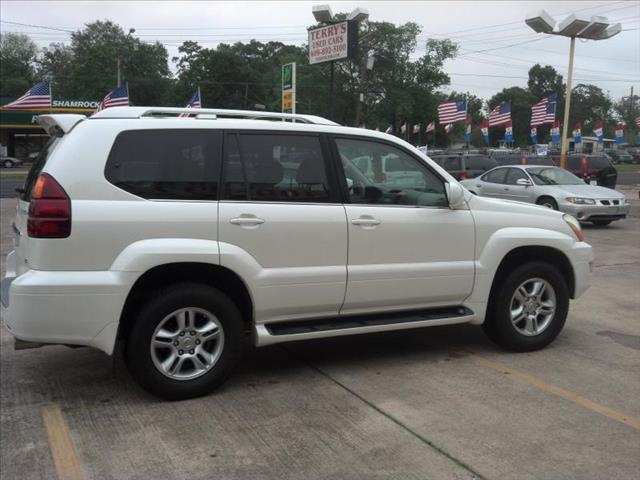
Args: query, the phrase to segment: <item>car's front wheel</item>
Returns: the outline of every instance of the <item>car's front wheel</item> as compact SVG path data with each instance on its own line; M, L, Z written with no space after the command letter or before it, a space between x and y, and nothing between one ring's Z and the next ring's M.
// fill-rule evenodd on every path
M491 304L483 328L490 338L503 347L516 351L530 351L543 348L553 341L561 331L565 323L569 304L569 292L564 279L555 266L544 262L529 262L515 269L504 278L500 284L495 286Z
M207 394L221 384L228 376L240 355L242 342L242 318L236 306L226 295L207 285L184 283L171 286L149 299L141 308L127 341L126 352L126 363L132 375L144 389L157 396L172 400L186 399Z
M3 163L4 168L13 168L14 164L11 160L5 160Z
M610 224L611 222L611 220L593 220L592 223L596 226L606 226Z

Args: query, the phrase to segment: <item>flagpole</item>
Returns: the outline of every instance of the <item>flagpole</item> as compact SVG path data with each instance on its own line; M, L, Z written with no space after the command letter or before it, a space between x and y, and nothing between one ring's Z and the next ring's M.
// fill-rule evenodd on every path
M468 107L467 94L465 94L465 138L466 142L467 150L469 150L469 142L467 134L467 130L468 112Z

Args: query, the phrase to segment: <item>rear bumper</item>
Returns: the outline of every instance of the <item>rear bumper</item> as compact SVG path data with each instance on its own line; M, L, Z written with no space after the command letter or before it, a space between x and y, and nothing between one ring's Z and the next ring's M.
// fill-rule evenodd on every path
M111 355L115 342L119 319L129 288L134 280L131 275L123 272L97 271L99 272L39 271L30 270L16 277L9 276L10 268L7 268L7 276L3 282L3 290L7 290L7 295L3 295L3 314L7 329L18 339L26 341L50 344L66 344L92 346Z

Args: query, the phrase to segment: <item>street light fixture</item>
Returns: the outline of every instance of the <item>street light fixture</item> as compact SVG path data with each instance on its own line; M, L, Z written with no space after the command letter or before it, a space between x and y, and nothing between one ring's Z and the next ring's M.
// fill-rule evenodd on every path
M556 22L545 10L526 16L525 23L537 33L563 36L571 38L567 82L565 101L565 107L562 131L560 167L564 168L566 163L568 144L568 128L571 99L574 53L575 49L575 38L590 40L601 40L610 38L621 32L621 23L610 25L607 17L593 16L588 19L572 14L559 23L557 30L554 29Z
M331 9L329 5L318 5L312 7L312 13L314 17L317 22L331 22L333 19L333 14Z

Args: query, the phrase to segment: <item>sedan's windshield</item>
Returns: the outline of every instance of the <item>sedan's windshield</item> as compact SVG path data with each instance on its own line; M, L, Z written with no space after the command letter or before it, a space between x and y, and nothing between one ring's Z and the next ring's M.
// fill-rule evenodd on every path
M585 183L581 179L566 170L555 167L549 168L528 168L527 171L537 185L577 185Z

